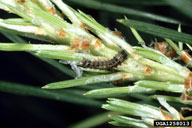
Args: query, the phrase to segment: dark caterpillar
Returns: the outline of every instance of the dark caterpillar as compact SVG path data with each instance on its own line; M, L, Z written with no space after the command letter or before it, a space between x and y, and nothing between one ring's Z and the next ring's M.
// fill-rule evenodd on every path
M84 59L80 65L81 67L86 68L96 69L105 70L111 70L116 67L122 63L127 59L127 55L125 51L123 50L119 52L117 52L119 53L112 58L112 59L105 61L92 61L85 59Z

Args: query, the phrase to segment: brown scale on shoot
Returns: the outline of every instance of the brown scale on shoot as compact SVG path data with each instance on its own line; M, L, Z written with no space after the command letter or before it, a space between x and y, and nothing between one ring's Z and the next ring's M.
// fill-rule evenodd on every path
M64 30L60 30L60 32L58 34L59 37L64 38L68 35L67 34Z
M161 52L166 56L170 58L173 58L176 54L175 50L166 42L155 42L154 45L156 50L160 51Z
M122 63L127 59L127 55L125 51L123 50L119 52L117 52L119 53L112 58L112 59L105 61L92 61L85 59L83 61L80 65L81 67L86 68L96 69L105 70L111 70L116 67Z
M182 51L181 54L181 60L183 60L186 64L190 63L191 60L192 62L192 57L190 56L188 52L184 51Z
M57 14L56 13L54 7L50 7L52 8L47 9L49 13L51 13L53 15Z
M174 49L166 42L155 42L154 45L156 50L160 51L161 52L168 57L171 58L175 57L176 53ZM179 59L180 59L186 63L187 64L189 64L192 60L192 58L187 51L182 51Z
M192 92L192 73L191 71L186 79L185 77L185 90L182 95L182 100L192 100L192 96L190 96Z
M146 65L145 64L146 67L144 71L142 72L147 75L152 74L152 68Z
M119 31L113 31L113 34L121 38L123 38L123 36L121 32Z

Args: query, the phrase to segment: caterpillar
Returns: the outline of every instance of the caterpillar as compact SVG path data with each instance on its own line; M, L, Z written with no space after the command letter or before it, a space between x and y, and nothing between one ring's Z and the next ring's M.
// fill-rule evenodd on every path
M127 59L127 55L125 51L123 50L119 52L117 52L119 53L115 55L112 59L105 61L92 61L85 59L84 59L80 65L81 67L85 68L98 69L103 70L107 70L111 71L112 69L116 67L122 63Z

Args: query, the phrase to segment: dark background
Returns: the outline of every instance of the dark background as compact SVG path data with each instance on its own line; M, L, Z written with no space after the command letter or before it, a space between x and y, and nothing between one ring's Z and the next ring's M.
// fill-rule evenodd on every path
M22 96L13 94L9 94L4 92L0 92L0 127L4 128L15 127L20 127L30 128L39 127L54 128L52 127L61 128L67 127L67 126L97 113L103 112L103 109L74 104L66 102L51 100L36 97L26 96ZM46 84L67 79L72 79L71 77L67 76L61 72L47 64L41 61L29 54L24 52L0 52L0 80L13 82L40 87ZM119 14L108 12L89 9L68 2L75 9L79 9L92 16L98 21L105 26L113 30L116 28L121 31L128 42L133 45L137 45L137 42L128 29L122 25L116 22L116 19L125 17L123 14ZM127 5L123 5L125 6L158 14L173 18L178 19L184 22L190 23L191 21L189 18L183 15L177 10L171 7L167 6L149 6ZM128 18L133 19L149 22L171 28L176 30L178 26L176 25L154 21L143 18L131 16L127 16ZM157 37L141 33L142 37L149 43ZM0 11L0 18L16 17L1 10ZM187 26L183 26L182 29L184 32L191 33L191 27ZM0 35L0 42L11 42L2 35ZM99 127L113 127L106 124ZM37 43L41 43L42 42L32 40ZM26 38L25 38L27 40L31 40ZM163 40L158 38L157 38L159 40Z

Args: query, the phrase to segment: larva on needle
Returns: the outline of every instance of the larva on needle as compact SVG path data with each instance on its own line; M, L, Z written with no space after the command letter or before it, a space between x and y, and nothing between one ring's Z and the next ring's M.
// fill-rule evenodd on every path
M123 50L119 52L117 52L119 53L112 58L112 59L105 61L92 61L85 59L84 59L80 65L81 67L86 68L96 69L105 70L111 70L121 64L127 59L127 55L125 51Z

